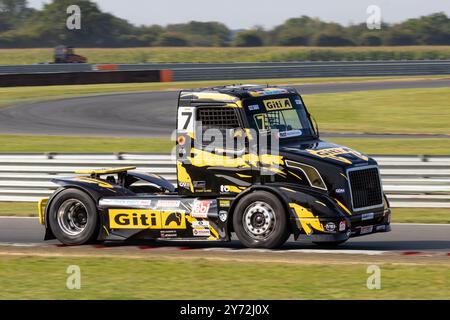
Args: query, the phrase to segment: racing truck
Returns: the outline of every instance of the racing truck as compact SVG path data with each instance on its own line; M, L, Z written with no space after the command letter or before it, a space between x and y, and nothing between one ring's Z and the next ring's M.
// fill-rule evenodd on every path
M66 63L87 63L87 58L83 56L76 54L75 53L75 49L70 46L60 45L54 48L54 62L55 64Z
M40 222L45 228L45 240L56 239L67 245L80 245L102 241L123 241L128 239L151 240L193 240L230 241L234 233L244 246L255 248L276 248L282 246L291 235L296 240L308 240L320 246L337 246L352 237L390 231L391 209L383 191L378 164L373 158L352 149L321 140L318 128L296 88L275 86L241 85L224 86L180 91L178 99L177 126L174 161L176 165L176 183L172 183L159 175L136 171L134 167L80 170L72 177L52 180L60 187L49 197L38 201Z

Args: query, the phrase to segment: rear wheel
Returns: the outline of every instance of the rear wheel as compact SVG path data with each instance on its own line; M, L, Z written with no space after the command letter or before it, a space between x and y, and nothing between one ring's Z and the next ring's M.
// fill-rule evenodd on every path
M66 189L58 194L53 200L49 209L49 223L52 231L56 238L64 244L69 245L81 245L89 243L93 243L98 235L99 227L99 220L96 206L93 200L83 191L76 189Z
M284 244L290 235L288 227L288 222L284 208L278 198L274 195L268 192L262 191L256 191L246 196L240 200L235 209L233 216L233 227L239 239L246 247L259 248L275 248Z

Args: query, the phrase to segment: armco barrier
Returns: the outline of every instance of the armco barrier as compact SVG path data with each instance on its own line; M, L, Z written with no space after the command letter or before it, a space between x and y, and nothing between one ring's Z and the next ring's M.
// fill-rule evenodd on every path
M4 74L0 74L0 87L31 86L63 85L90 84L121 83L135 83L158 82L167 82L172 80L171 74L171 70L146 70L144 71L99 71L77 72L43 73Z
M174 159L168 155L136 154L0 154L0 201L36 201L40 198L50 195L57 186L50 182L52 178L60 176L71 176L75 170L83 168L98 168L124 166L135 166L141 171L159 174L175 184L176 180L176 169ZM393 207L421 207L450 208L450 156L401 156L377 155L376 158L380 166L384 189Z
M222 80L257 79L286 78L331 77L383 76L432 75L450 75L450 60L418 60L416 61L340 61L318 62L268 62L246 63L164 63L142 64L120 64L114 65L120 71L173 70L173 81ZM101 69L103 65L81 64L37 64L35 65L0 65L0 74L15 74L77 72L89 72Z

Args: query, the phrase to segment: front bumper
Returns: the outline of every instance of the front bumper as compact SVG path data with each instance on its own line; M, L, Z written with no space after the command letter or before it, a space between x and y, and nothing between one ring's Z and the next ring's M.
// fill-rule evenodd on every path
M363 227L358 227L354 229L350 229L346 232L334 233L319 233L307 235L305 234L300 234L296 240L306 240L314 242L336 242L345 241L353 237L364 236L372 234L391 231L391 227L390 224L378 224L380 225L375 225ZM371 227L371 230L369 232L367 227Z
M311 234L300 233L296 239L297 240L308 240L314 242L339 242L348 240L350 238L391 231L390 220L391 211L388 207L382 211L374 214L373 219L363 220L362 215L358 215L347 217L346 222L347 227L344 231L328 232L320 232L314 229ZM333 221L338 225L339 221ZM325 221L331 221L330 219Z

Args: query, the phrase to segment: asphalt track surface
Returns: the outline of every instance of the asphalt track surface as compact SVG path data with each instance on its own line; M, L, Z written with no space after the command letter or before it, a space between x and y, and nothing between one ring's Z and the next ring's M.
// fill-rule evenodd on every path
M18 134L51 135L137 137L166 137L170 135L175 127L176 119L177 91L155 91L154 92L124 93L90 96L52 101L33 103L0 109L0 134ZM450 87L450 79L442 79L440 80L397 81L313 84L296 86L302 94L332 93L356 91L396 89ZM408 137L408 135L325 134L322 136L353 137ZM446 135L415 135L409 137L413 138L422 137L450 137Z
M450 224L446 225L428 224L393 224L391 233L380 233L361 237L353 238L343 245L338 248L341 250L364 250L403 251L442 252L446 253L450 252ZM55 240L44 242L43 239L44 228L38 222L38 218L26 218L0 217L0 245L7 244L13 244L17 245L24 244L58 244L59 242ZM212 248L217 247L239 249L244 247L236 239L230 242L182 241L158 242L152 245L167 247L174 246L181 246L195 248ZM291 238L283 247L284 250L297 249L317 249L318 247L308 242L295 241ZM118 243L123 246L134 244L130 242Z

